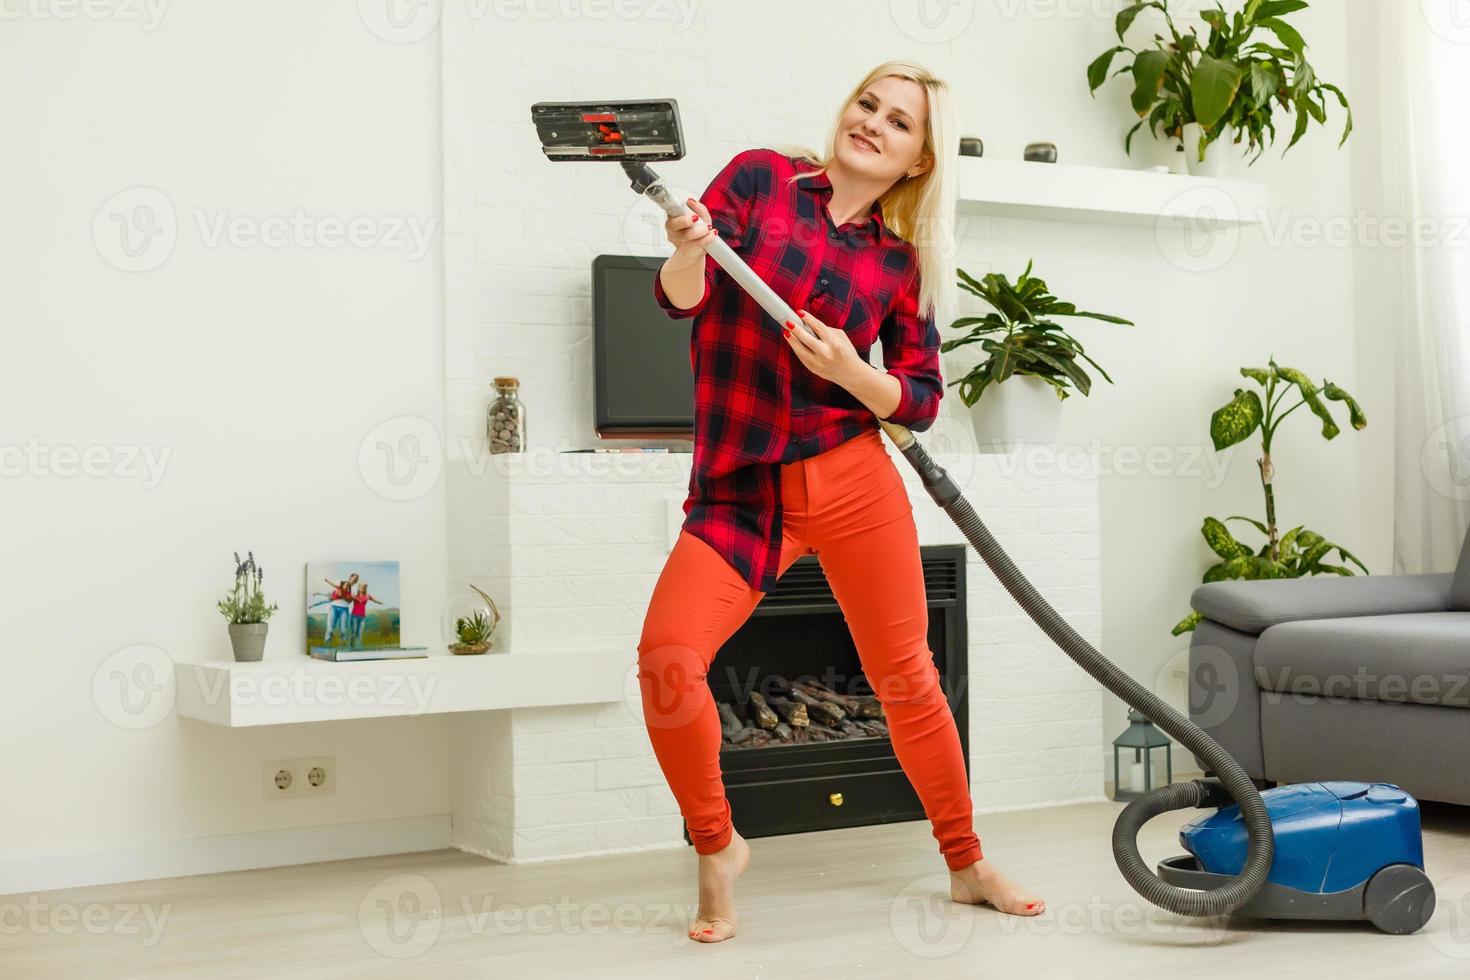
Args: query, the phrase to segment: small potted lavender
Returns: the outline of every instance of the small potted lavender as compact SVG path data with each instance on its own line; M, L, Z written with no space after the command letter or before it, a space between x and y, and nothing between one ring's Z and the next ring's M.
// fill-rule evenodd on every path
M247 552L247 558L243 563L235 551L236 571L233 592L218 602L219 609L229 623L229 633L236 662L262 661L268 626L267 620L278 608L276 604L266 606L261 587L263 573L255 564L252 552Z

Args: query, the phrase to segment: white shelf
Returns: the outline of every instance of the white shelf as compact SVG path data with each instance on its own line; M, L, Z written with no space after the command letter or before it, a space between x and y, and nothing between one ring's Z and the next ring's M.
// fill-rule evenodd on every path
M424 658L335 663L300 655L245 663L222 660L175 662L176 710L181 716L233 728L352 719L614 702L623 699L627 685L634 684L635 653L630 650L567 653L455 655L441 650Z
M1205 227L1256 224L1265 220L1268 197L1264 184L1143 171L967 157L958 158L958 206L961 211L1034 219L1133 225L1152 225L1177 219L1190 219Z

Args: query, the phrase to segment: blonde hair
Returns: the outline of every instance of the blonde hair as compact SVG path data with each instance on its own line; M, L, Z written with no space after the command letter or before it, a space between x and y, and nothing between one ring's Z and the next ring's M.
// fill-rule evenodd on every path
M878 198L885 226L914 247L918 259L920 280L919 316L933 315L937 318L953 308L955 271L950 245L956 193L953 159L958 155L958 132L955 105L948 85L917 64L894 59L874 67L854 88L839 109L827 137L824 157L804 146L790 144L774 147L779 152L817 164L817 172L825 172L835 158L835 144L843 113L875 80L891 76L913 81L924 89L928 104L926 132L921 154L933 157L930 168L916 177L901 177Z

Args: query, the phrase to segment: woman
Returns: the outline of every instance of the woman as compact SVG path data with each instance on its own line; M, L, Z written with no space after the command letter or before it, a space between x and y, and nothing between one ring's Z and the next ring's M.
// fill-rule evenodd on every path
M686 216L669 219L665 227L675 250L655 277L654 297L671 318L694 317L690 354L696 380L694 460L683 528L654 588L639 644L639 676L648 735L699 856L699 911L689 937L715 943L735 934L734 882L749 862L749 847L732 826L719 767L721 724L705 677L716 651L741 625L787 567L803 554L816 554L851 631L867 678L883 704L895 753L923 803L950 873L952 899L1022 915L1040 914L1045 905L984 861L972 824L973 809L957 730L927 644L927 607L917 535L905 486L884 445L879 417L921 432L933 423L942 394L935 315L942 288L952 280L936 234L954 207L949 165L956 152L951 96L945 84L909 62L888 62L871 71L843 104L823 161L811 153L753 149L736 154ZM704 251L718 236L797 309L803 324L776 324ZM884 372L866 362L873 340L882 340Z
M330 580L323 579L333 586L329 608L329 616L323 643L329 645L334 631L339 635L339 644L347 638L350 624L349 618L351 606L352 588L357 582L359 577L357 573L352 573L349 578L333 585Z
M356 593L351 596L351 608L348 633L349 639L349 646L354 649L360 649L362 645L362 639L368 602L382 604L381 601L370 595L368 583L360 582Z

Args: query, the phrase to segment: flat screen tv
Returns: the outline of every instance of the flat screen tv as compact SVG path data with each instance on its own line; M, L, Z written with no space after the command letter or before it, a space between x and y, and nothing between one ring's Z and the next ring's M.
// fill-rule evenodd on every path
M659 307L653 296L654 278L665 259L657 256L599 255L592 262L592 309L594 332L595 426L599 438L635 438L692 439L694 427L694 383L690 353L692 318L673 319Z

